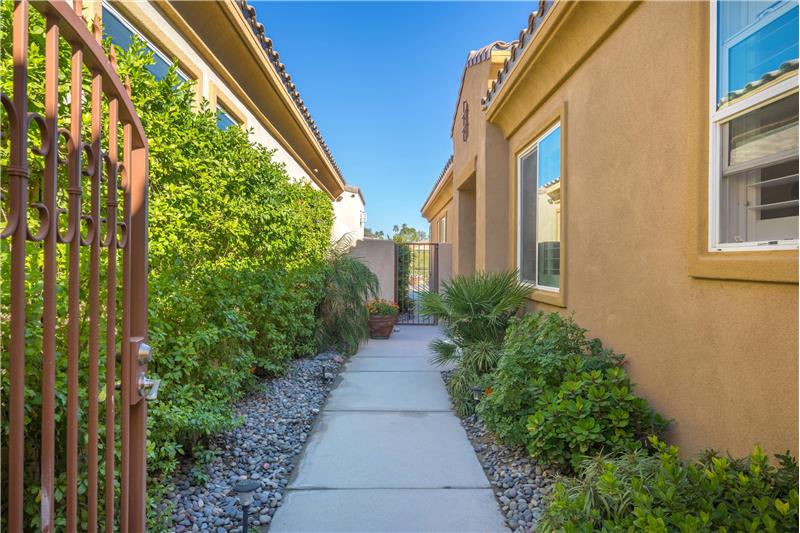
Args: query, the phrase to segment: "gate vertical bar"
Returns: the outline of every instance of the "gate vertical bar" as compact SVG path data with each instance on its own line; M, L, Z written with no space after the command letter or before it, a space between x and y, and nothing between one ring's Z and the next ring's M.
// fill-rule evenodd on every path
M70 533L77 532L78 510L78 496L77 492L78 474L78 373L80 343L80 290L81 206L82 145L81 137L82 101L82 67L83 55L80 45L73 43L71 65L71 109L70 132L73 144L69 170L70 177L69 198L70 221L75 224L74 228L75 232L69 244L68 275L68 357L67 382L67 488L66 530Z
M121 533L128 533L130 501L130 412L131 394L128 376L131 372L131 368L129 340L131 335L131 273L130 242L132 238L130 220L131 159L133 130L131 124L125 124L123 131L123 165L125 179L123 185L124 204L123 209L123 222L126 226L128 234L123 251L122 261L123 265L123 300L122 337L121 350L122 354L121 365L121 443L120 483L121 488L119 524ZM126 89L130 92L130 86L126 79Z
M25 298L25 262L27 231L26 209L28 192L27 99L28 24L29 8L27 0L17 0L14 5L12 46L13 62L13 105L15 116L12 125L9 165L8 169L12 218L7 224L15 224L11 241L11 296L10 300L11 320L9 355L9 436L8 441L9 453L8 496L9 508L8 527L10 531L21 531L23 527L24 479L24 434L26 305Z
M132 239L128 239L128 249L131 259L130 287L131 297L131 333L133 337L144 339L147 333L147 251L148 245L147 224L148 152L145 140L144 146L134 149L131 154L130 184L129 182L131 207L130 228ZM146 427L147 403L138 392L136 382L132 381L130 394L133 399L130 416L130 489L132 494L129 512L130 530L135 532L144 531L146 526L146 511L145 506L146 484ZM146 371L137 363L138 353L129 353L129 364L137 371Z
M105 532L114 531L114 501L115 497L114 484L115 456L115 404L116 358L116 319L117 269L116 257L117 243L116 237L117 225L118 118L118 98L112 98L109 102L109 141L107 209L108 254L107 258L106 351L105 448ZM112 53L111 59L112 65L115 65L115 59Z
M58 107L59 29L56 21L51 17L46 18L45 67L45 120L49 136L49 150L45 157L44 180L45 204L49 214L49 227L44 246L43 290L44 294L43 311L43 350L41 392L42 396L41 495L40 510L41 528L44 533L50 533L54 530L55 422L55 373L57 304L56 300L58 227L56 213L56 203L58 180Z
M439 244L433 244L433 267L432 265L433 272L433 281L431 289L432 292L438 293L439 291Z
M98 399L99 370L100 280L100 212L102 165L101 149L102 115L102 79L100 71L94 70L92 74L91 97L91 142L93 155L91 177L91 217L94 229L90 243L89 302L89 359L88 408L88 434L87 455L88 485L87 489L88 531L93 533L97 532L98 482ZM101 41L99 20L95 20L95 39Z

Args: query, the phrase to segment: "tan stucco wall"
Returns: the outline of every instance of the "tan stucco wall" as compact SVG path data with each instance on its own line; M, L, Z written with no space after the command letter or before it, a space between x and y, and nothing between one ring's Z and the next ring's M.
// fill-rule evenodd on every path
M380 286L380 298L395 301L395 295L396 282L395 273L395 244L393 241L384 239L365 239L357 242L355 247L349 252L352 257L361 258L366 265L375 273L378 278Z
M439 288L444 283L450 280L453 274L453 263L452 244L440 243L438 250L438 274Z
M492 58L466 68L460 90L455 119L451 133L453 144L453 169L455 196L462 195L462 200L457 202L461 211L466 209L471 215L467 218L460 216L458 222L459 230L455 234L465 236L464 242L452 240L457 258L457 271L464 273L476 270L501 269L508 253L506 239L488 238L484 229L507 223L508 214L504 207L508 193L505 180L493 178L507 175L506 140L498 126L485 122L481 108L481 98L485 95L489 82L496 74L508 53L494 51ZM469 125L467 141L462 138L462 105L465 100L468 104Z
M454 227L453 251L455 259L454 264L454 273L466 275L475 272L477 266L476 261L476 211L477 201L474 175L464 182L461 189L456 190L453 203L456 215Z
M499 108L489 107L488 114L509 137L506 210L512 215L507 223L490 221L484 232L493 235L509 234L506 268L516 264L515 156L556 119L562 119L564 189L562 281L565 308L534 302L532 307L574 313L576 321L616 351L627 354L628 368L639 392L662 414L675 420L668 437L688 455L712 446L741 456L759 442L770 452L798 451L798 284L708 279L690 276L691 236L703 232L696 227L697 183L707 184L708 10L705 3L646 2L630 9L623 4L587 2L568 7L576 12L560 26L548 50L541 50L531 69L540 75L512 83ZM616 30L607 34L608 27L591 27L616 18ZM760 256L769 264L778 254Z
M439 210L432 215L430 215L429 232L429 238L430 242L440 243L447 242L452 242L453 231L455 230L450 226L456 222L456 218L453 213L452 205L452 201L447 201L447 203ZM446 218L446 240L440 233L440 222L442 218Z

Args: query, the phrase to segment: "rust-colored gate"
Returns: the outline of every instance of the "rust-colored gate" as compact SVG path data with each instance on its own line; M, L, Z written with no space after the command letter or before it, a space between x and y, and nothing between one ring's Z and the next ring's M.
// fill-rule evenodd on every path
M140 532L145 530L146 432L146 398L152 384L145 376L150 348L144 343L147 329L147 213L148 147L142 126L113 62L101 48L98 20L91 34L81 16L81 0L16 1L13 6L13 93L1 95L4 112L3 136L8 145L3 164L3 196L6 224L2 232L4 272L9 298L3 304L4 347L8 360L4 412L9 435L3 446L7 484L3 489L3 519L7 531L53 530L62 522L67 532L79 529ZM34 83L29 57L32 8L45 17L43 104L30 94ZM59 95L59 47L69 48L69 90ZM30 504L39 501L39 523L31 523ZM69 107L69 117L59 118L59 107ZM60 390L61 377L65 374L66 392ZM31 399L42 402L32 412ZM42 280L33 291L30 280Z
M396 303L399 305L398 324L413 325L433 325L437 323L435 318L421 314L420 299L425 292L439 292L439 243L396 243L395 248Z

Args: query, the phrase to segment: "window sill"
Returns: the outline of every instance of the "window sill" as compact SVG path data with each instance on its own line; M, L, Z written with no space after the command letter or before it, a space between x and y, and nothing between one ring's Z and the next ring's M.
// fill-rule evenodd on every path
M770 251L717 251L691 254L689 262L689 275L696 278L720 279L781 283L798 283L798 250L772 250Z
M563 291L549 290L538 288L532 285L527 284L530 289L528 296L529 299L535 302L541 303L558 307L566 308L566 305Z

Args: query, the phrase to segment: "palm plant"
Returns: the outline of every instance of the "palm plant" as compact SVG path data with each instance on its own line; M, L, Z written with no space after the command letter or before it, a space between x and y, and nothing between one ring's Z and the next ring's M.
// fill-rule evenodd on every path
M463 276L457 276L444 283L441 294L429 292L421 297L421 314L436 318L442 325L447 338L434 340L430 346L434 354L432 362L440 366L452 364L456 367L448 380L448 388L456 410L462 417L472 413L471 389L477 384L480 376L494 369L499 359L504 336L510 320L521 308L529 291L528 287L520 283L516 271L499 273L479 273Z
M346 355L352 355L357 351L361 342L369 337L367 301L378 297L379 291L379 283L376 275L359 259L349 255L351 240L346 236L333 243L329 252L325 269L325 294L317 309L318 323L316 334L316 342L321 349L334 349Z

